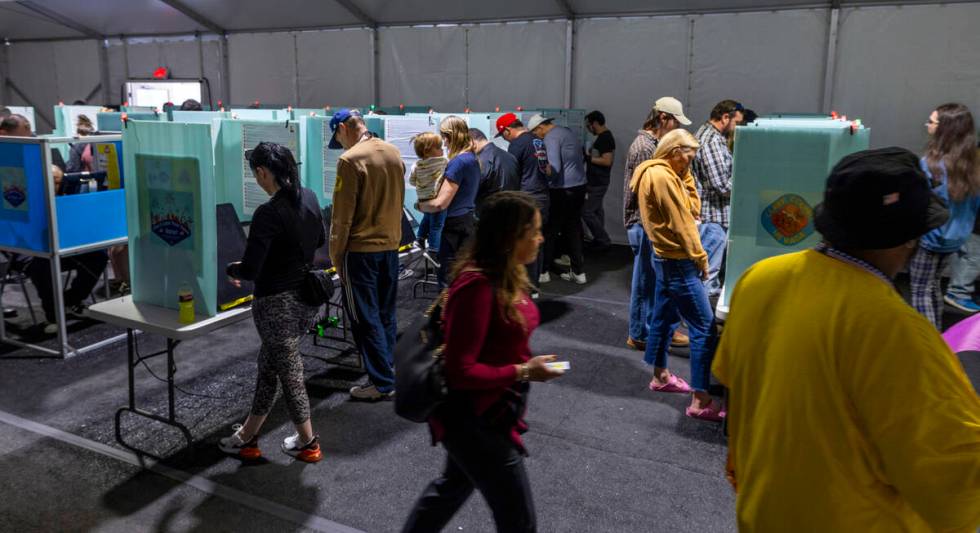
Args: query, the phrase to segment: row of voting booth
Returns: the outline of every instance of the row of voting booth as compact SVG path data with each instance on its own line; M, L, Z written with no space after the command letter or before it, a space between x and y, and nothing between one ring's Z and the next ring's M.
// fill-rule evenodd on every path
M249 290L231 288L224 275L224 263L238 258L244 245L244 232L229 241L224 228L249 222L256 208L267 200L244 158L244 152L263 141L278 142L296 154L304 184L316 193L322 208L331 205L340 150L328 149L330 109L234 109L226 111L188 111L127 108L120 112L104 112L96 106L55 106L56 133L51 136L0 141L0 250L51 258L128 242L133 301L177 310L179 291L192 291L196 317L213 317ZM813 227L813 208L821 201L825 180L832 166L843 156L868 147L870 131L858 123L817 115L773 115L737 129L735 140L732 209L726 268L726 287L732 287L744 270L760 259L813 246L819 238ZM494 137L496 120L506 111L451 113L433 112L423 105L376 109L364 117L369 131L398 147L406 164L406 208L420 221L415 190L408 183L408 174L417 158L411 141L422 131L438 132L439 121L453 113L505 149L507 141ZM94 143L100 167L108 177L96 193L56 196L50 169L50 148L63 149L76 142ZM533 113L541 113L581 135L583 146L588 140L582 109L539 109L515 111L525 124ZM100 132L117 130L120 134L73 138L79 115L88 115ZM60 291L58 297L61 355L76 350L67 343ZM719 316L726 314L731 291L727 289L719 303Z

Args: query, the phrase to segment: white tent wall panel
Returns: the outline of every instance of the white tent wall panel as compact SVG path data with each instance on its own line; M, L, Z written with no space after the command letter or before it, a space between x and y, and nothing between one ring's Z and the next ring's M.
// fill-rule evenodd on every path
M898 145L920 152L926 141L924 124L934 107L947 102L960 102L970 107L975 117L980 117L980 35L975 26L980 19L980 4L950 4L934 6L874 7L842 10L833 103L836 110L861 119L872 128L871 143L874 147Z
M576 22L575 47L573 54L573 107L602 111L616 141L611 181L604 203L606 229L615 242L627 242L623 224L623 190L624 168L628 149L656 99L662 96L673 96L683 101L687 86L687 65L689 26L688 17L660 17L656 18L586 19Z
M228 37L229 55L229 73L231 93L231 104L235 106L244 106L257 100L264 104L280 105L285 106L295 101L297 90L296 43L294 34L289 32L263 33L233 34Z
M344 105L367 106L371 104L373 77L371 58L372 32L364 29L303 32L296 34L297 44L299 81L299 101L293 104L302 107L322 107L326 105Z
M429 105L438 110L461 110L465 108L466 62L466 34L463 27L396 27L379 29L379 75L380 105L388 106L407 105Z
M692 132L707 119L714 104L725 99L734 99L761 114L776 112L819 112L823 87L830 10L816 9L757 13L713 14L693 17L693 63L690 98L685 103L688 115L693 121Z
M49 133L53 127L40 116L51 117L51 107L59 102L71 103L76 100L85 99L100 82L98 41L93 40L78 41L29 42L11 44L8 48L9 79L30 98L33 104L41 108L37 114L37 133ZM30 105L11 91L11 104ZM101 91L93 99L102 99Z
M468 107L476 111L490 111L498 106L502 109L545 107L560 107L564 97L565 63L565 39L567 23L551 21L479 25L466 28L468 63L467 73Z

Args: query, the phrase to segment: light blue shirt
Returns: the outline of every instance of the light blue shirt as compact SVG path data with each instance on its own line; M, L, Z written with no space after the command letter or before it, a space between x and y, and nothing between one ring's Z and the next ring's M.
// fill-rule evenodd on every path
M949 197L947 176L944 163L940 162L939 166L942 172L940 185L932 190L946 202L950 215L948 221L943 225L922 236L919 244L927 250L938 253L950 253L958 251L971 235L980 204L980 196L974 196L968 197L958 202L951 201ZM924 158L920 159L920 166L930 179L934 179Z
M580 139L569 129L561 126L555 126L546 135L544 139L548 162L552 168L552 175L548 177L549 187L553 189L565 189L585 185L587 181L583 146Z

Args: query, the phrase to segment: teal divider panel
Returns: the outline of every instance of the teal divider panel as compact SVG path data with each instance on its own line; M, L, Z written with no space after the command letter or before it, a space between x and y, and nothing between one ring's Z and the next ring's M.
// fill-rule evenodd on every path
M204 124L188 124L138 121L130 123L123 133L126 173L129 178L125 188L133 301L177 309L177 292L185 284L193 290L197 316L214 316L217 311L217 259L215 186L211 126Z
M227 112L215 111L187 111L173 110L171 113L171 121L179 123L212 124L213 119L226 119L231 118L231 114Z
M740 277L752 264L769 257L803 250L817 244L821 238L813 226L813 210L822 200L827 177L832 167L845 155L869 148L870 130L862 128L852 133L849 122L835 121L819 124L814 120L760 121L736 128L731 217L726 265L726 283L724 305L729 305L732 290Z
M41 145L6 143L0 142L0 223L0 245L14 247L41 252L49 252L48 224L46 215L47 207L43 181Z
M122 128L121 112L101 112L97 114L99 127L101 132L121 132ZM149 112L127 112L127 117L129 120L152 121L160 121L165 120L166 115Z
M258 185L244 159L244 150L253 148L261 142L276 142L289 148L298 160L302 160L304 150L301 149L299 123L295 121L278 121L236 120L221 120L215 148L216 154L217 203L231 203L235 208L240 220L244 222L250 221L256 207L270 198Z
M239 108L235 109L231 109L230 111L232 118L243 120L276 120L281 118L278 110L272 109L244 109Z
M396 146L401 154L405 167L405 189L404 206L410 211L417 221L421 221L422 213L414 207L418 200L416 188L409 184L409 178L413 166L418 159L413 147L412 138L420 133L427 131L437 132L441 117L437 114L415 114L403 116L389 116L384 118L385 132L384 139Z
M56 197L56 203L59 246L63 249L127 237L127 225L125 191L120 189Z
M327 148L331 133L329 129L329 117L304 117L300 123L305 135L305 147L303 151L305 155L303 167L304 185L314 191L322 208L332 204L333 194L336 179L337 162L343 150L334 150Z

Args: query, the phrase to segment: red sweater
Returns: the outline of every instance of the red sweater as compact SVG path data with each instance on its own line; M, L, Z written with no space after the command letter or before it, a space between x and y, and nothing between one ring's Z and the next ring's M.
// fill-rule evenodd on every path
M480 272L463 272L450 285L445 314L445 334L444 367L448 386L454 393L467 395L475 410L474 415L479 416L492 406L517 379L517 371L513 365L524 363L532 357L529 345L530 335L539 324L540 316L536 306L527 294L523 294L517 306L525 321L524 325L505 320L497 303L491 281ZM526 428L522 416L510 431L512 440L523 451L520 435ZM444 431L442 422L436 417L431 423L434 441L440 441Z

